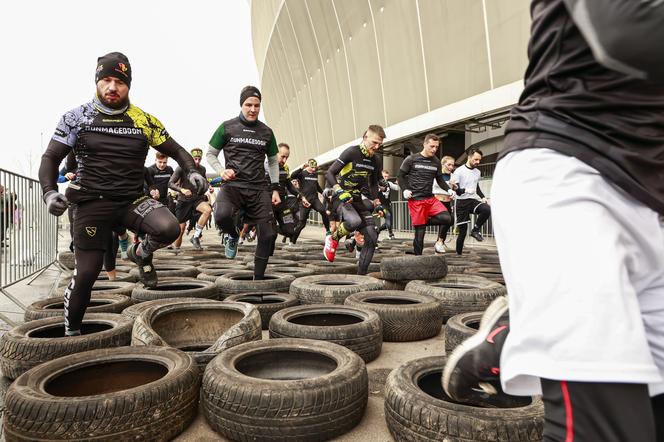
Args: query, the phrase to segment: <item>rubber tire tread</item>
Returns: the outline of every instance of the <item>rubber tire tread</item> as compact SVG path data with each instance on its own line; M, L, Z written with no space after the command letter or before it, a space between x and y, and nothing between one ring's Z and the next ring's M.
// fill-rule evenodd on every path
M355 293L346 298L345 305L376 312L382 321L383 335L383 342L406 342L424 340L438 335L442 327L442 307L438 300L430 296L401 291L380 290L376 291ZM411 301L416 301L416 304L386 304L366 302L371 299L391 297Z
M262 291L269 292L288 292L291 284L295 279L293 276L281 273L270 271L265 273L265 277L276 277L273 279L255 280L237 280L232 278L240 276L253 276L253 271L238 271L225 274L217 278L215 282L221 297L224 298L229 295L243 293Z
M180 284L188 284L198 286L194 288L181 290L157 290L137 285L132 292L132 299L136 302L142 302L168 298L179 298L190 297L212 299L218 299L218 291L216 286L212 283L208 281L199 280L191 278L170 278L165 281L160 281L158 287L162 287L170 285Z
M223 352L209 364L204 376L201 392L201 407L208 424L216 431L231 440L246 441L312 442L328 440L347 432L362 421L368 399L368 378L365 363L352 352L333 344L300 339L281 339L277 341L261 341L244 344ZM245 355L261 352L294 349L328 355L337 361L337 369L325 375L299 380L289 381L262 379L244 376L235 369L233 362Z
M345 347L356 353L367 363L377 358L381 354L383 338L382 323L377 313L366 309L340 305L306 305L292 307L278 311L273 315L269 325L269 338L300 338L331 342ZM304 314L347 314L351 312L356 316L362 317L362 322L340 326L311 326L292 323L288 319L296 316L300 317Z
M228 296L224 301L245 302L252 304L259 312L261 319L261 324L262 330L268 330L270 320L275 313L283 309L299 305L299 301L296 296L288 293L266 292L248 292L250 293L237 294ZM261 303L260 300L272 300L280 302ZM245 299L250 299L258 302L250 302Z
M460 344L467 339L475 334L478 330L480 322L483 312L470 312L456 315L450 318L447 322L445 326L444 344L446 353L449 354ZM476 321L478 328L472 328L466 324Z
M41 319L22 324L13 328L0 337L0 369L3 375L11 379L15 379L28 370L36 366L60 357L89 350L126 346L130 344L133 320L121 314L101 313L84 315L83 323L98 321L109 322L113 324L112 328L100 332L78 336L53 338L36 338L27 336L31 331L46 326L61 325L63 320L59 317Z
M166 441L176 437L192 422L196 415L200 382L197 367L189 356L178 350L162 348L141 348L125 347L121 348L95 350L65 357L45 364L21 376L9 389L5 399L4 428L6 441L78 441L89 440L113 442L123 440ZM140 359L154 362L163 361L168 364L168 373L162 378L150 383L115 393L76 397L55 397L36 387L55 372L70 371L72 366L84 364L92 361L117 360L118 355L126 355L125 359Z
M380 270L382 278L386 280L398 281L403 280L432 280L444 278L448 272L446 259L444 255L405 255L401 256L386 257L380 261Z
M434 441L463 442L497 440L509 442L528 442L541 441L543 436L543 406L541 399L533 398L533 402L527 406L515 408L485 408L468 406L436 398L423 391L417 384L418 380L427 375L437 372L442 372L446 360L446 356L435 356L410 361L393 370L388 377L385 386L385 403L384 408L388 429L396 441L425 442Z
M335 304L342 305L347 297L352 294L365 291L380 290L384 288L384 281L364 275L338 275L315 275L298 278L291 284L290 293L296 295L302 304ZM317 284L320 282L327 282L354 283L351 285L331 285Z
M463 313L485 310L492 301L497 297L506 295L507 293L505 286L482 277L465 273L463 274L449 274L443 279L432 281L415 280L409 282L404 290L432 296L439 300L443 307L443 319L445 322L455 315ZM462 284L471 286L473 288L464 288L438 287L434 285L439 283L452 284Z
M95 313L120 313L129 306L133 305L133 301L129 296L122 294L117 294L102 292L91 295L91 301L109 301L111 302L95 306L88 306L86 310L86 314ZM59 303L64 303L64 296L57 296L44 299L33 303L26 307L24 314L24 321L27 322L39 319L54 317L64 317L64 308L60 309L47 309L46 307L52 304Z

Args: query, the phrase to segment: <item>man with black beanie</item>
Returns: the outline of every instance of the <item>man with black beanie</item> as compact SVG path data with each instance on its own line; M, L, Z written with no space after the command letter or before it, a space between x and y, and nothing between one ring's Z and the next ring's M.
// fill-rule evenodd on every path
M69 206L74 212L74 238L76 267L73 278L65 292L65 335L70 336L80 335L81 322L89 301L92 287L101 269L108 238L114 227L125 226L143 236L143 240L131 246L128 252L129 258L138 265L140 278L146 286L153 287L157 285L157 276L152 261L153 252L168 245L177 238L179 230L177 221L170 211L159 202L143 194L144 165L149 146L174 159L188 172L188 178L198 189L208 185L204 177L193 170L193 160L183 148L172 139L159 120L129 102L129 90L132 78L131 66L126 56L116 51L99 57L95 76L96 93L92 100L64 114L41 160L39 179L44 194L43 198L51 215L60 216ZM59 194L56 183L59 163L73 150L77 165L77 175L69 184L65 195Z
M263 278L276 234L272 205L280 205L278 150L277 143L273 132L267 125L258 120L261 102L261 94L257 87L247 86L241 91L240 98L241 112L239 116L224 122L217 128L210 141L206 157L207 161L221 177L223 182L217 196L214 216L217 226L226 233L225 254L227 258L232 259L236 257L239 234L236 223L238 211L243 210L245 223L257 225L257 245L255 255L254 277L257 281ZM264 165L266 156L268 161L269 184L265 178L265 169ZM219 160L219 154L223 150L224 165Z

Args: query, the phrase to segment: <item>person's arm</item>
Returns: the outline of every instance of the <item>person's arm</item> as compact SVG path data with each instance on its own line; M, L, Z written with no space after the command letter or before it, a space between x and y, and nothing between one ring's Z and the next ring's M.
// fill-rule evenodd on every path
M336 190L340 187L336 177L344 167L347 163L352 161L351 154L353 147L349 147L341 153L341 154L328 169L325 176L328 186Z
M316 182L317 190L318 193L321 194L323 193L323 189L322 188L318 182Z
M292 179L301 180L302 178L303 169L299 167L298 168L291 172L290 177Z
M378 187L379 185L379 181L383 178L381 173L383 166L382 158L375 156L375 167L372 173L369 178L368 183L369 196L374 200L374 205L379 204L378 198L379 196L379 191Z
M174 159L181 168L186 172L195 171L195 164L191 155L172 138L169 137L165 142L153 147L158 151Z
M182 181L184 177L183 176L183 170L181 167L177 167L174 172L171 176L168 183L168 188L180 193L184 190L181 186Z
M476 192L477 194L480 198L485 199L485 196L482 191L479 185L479 181L477 185Z
M664 2L660 1L590 0L564 0L571 17L591 49L596 60L607 68L641 79L646 79L661 83L664 79L664 51L661 46L664 39Z
M279 165L277 156L278 150L276 139L273 134L267 148L268 172L273 189L277 187L279 183Z
M71 150L71 147L58 141L52 139L49 143L46 150L42 156L38 175L43 194L53 191L57 192L58 166Z
M399 185L388 180L386 180L387 185L388 185L391 190L398 191L400 190L400 186Z
M409 190L409 183L408 176L410 172L412 160L411 155L403 161L397 176L398 184L402 190Z
M443 190L449 193L450 188L445 180L441 170L438 170L436 174L435 179L439 187Z

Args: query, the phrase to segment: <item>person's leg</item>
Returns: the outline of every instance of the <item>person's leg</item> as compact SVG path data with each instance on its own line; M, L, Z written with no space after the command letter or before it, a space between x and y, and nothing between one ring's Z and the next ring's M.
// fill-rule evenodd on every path
M217 202L214 215L216 225L221 229L221 231L236 239L239 237L238 221L237 214L241 206L241 202L238 195L238 190L229 186L223 186L217 194Z
M327 235L330 231L330 220L320 200L319 200L317 196L311 202L311 207L321 215L322 221Z
M195 209L200 215L195 225L195 231L193 237L198 239L202 236L203 229L206 225L211 215L212 211L210 206L207 201L202 201L197 205Z
M291 238L291 243L295 243L306 226L308 219L310 213L311 207L305 207L300 204L298 212L298 223L295 229L295 231Z
M176 250L180 250L183 239L184 234L186 227L186 223L179 223L179 233L173 244L174 244Z
M152 261L153 253L158 249L166 247L176 240L181 231L177 219L168 209L156 200L147 197L127 206L122 224L128 228L138 233L144 234L143 239L128 250L128 254L131 260L137 264L141 280L146 286L153 287L157 285L157 276Z
M109 280L115 280L117 275L116 269L116 264L117 252L119 248L119 241L116 233L112 231L110 237L108 238L107 247L104 253L103 266L107 274Z
M489 218L491 213L491 209L489 205L485 203L481 203L474 207L473 211L477 216L476 222L471 232L471 236L478 241L483 241L484 239L481 233L481 228L484 224Z
M273 225L275 224L270 221L262 221L257 223L257 242L254 261L254 280L263 280L268 261L273 251L273 245L276 240L277 235Z
M329 262L333 262L335 257L339 239L350 234L362 226L363 221L355 206L361 209L360 210L365 211L362 202L355 203L351 203L339 204L337 209L339 214L339 219L344 220L339 223L335 232L330 235L326 236L325 245L323 251L324 256ZM373 247L371 252L373 255Z
M446 208L450 216L450 224L440 224L438 235L438 237L443 243L446 241L448 233L453 221L452 206L451 201L444 201L443 204Z
M368 273L368 269L374 254L377 243L377 233L374 222L374 219L370 211L366 210L365 206L360 206L359 204L355 204L355 208L362 220L362 223L357 228L364 237L364 243L361 249L358 261L358 275L365 275Z
M80 335L81 323L90 300L92 288L101 270L104 258L104 250L87 250L81 249L78 245L75 249L75 266L74 275L64 293L64 308L65 336L72 336Z
M542 394L545 410L545 420L543 438L543 442L592 441L612 442L633 441L655 441L655 424L652 405L648 395L647 384L608 383L600 382L572 382L543 379L541 381Z
M417 226L413 226L415 231L414 236L413 244L414 254L417 255L422 255L424 247L424 241L426 230L426 225L421 225Z

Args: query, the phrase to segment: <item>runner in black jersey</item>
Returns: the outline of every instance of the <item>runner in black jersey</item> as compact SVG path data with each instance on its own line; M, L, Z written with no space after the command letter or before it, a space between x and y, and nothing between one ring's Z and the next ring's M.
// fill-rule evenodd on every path
M451 196L455 194L444 180L440 162L435 155L440 145L440 138L434 134L427 134L424 139L423 148L420 153L411 154L402 163L398 176L399 185L403 189L403 195L408 201L408 205L415 234L413 245L415 255L421 255L423 251L426 225L450 225L452 221L451 217L445 206L432 195L433 182L434 178L439 186Z
M297 229L300 223L299 216L299 201L305 206L309 207L309 203L305 196L293 185L289 169L286 163L290 155L290 148L288 144L284 143L279 143L278 148L279 178L279 194L281 203L273 207L274 214L279 227L279 233L285 237L290 239L292 244L296 243L298 233ZM274 249L274 242L272 248L272 253Z
M295 237L295 241L306 225L311 208L315 210L321 215L324 227L326 231L326 235L330 235L330 221L324 207L319 198L323 191L319 184L318 180L317 163L315 159L310 159L299 168L292 172L291 177L298 180L301 193L306 197L309 205L302 204L299 215L299 223Z
M664 1L587 0L534 0L531 4L532 22L524 89L505 129L504 149L499 155L491 187L493 227L509 297L496 299L486 311L478 331L447 357L442 384L447 394L456 401L475 403L502 399L501 386L508 393L523 396L541 395L544 406L543 441L664 441L664 50Z
M400 187L397 184L390 181L390 174L388 170L381 171L382 179L379 183L379 198L384 211L385 222L378 228L378 234L384 230L388 230L389 238L391 240L395 239L392 227L393 218L391 204L391 191L399 191Z
M147 192L146 194L157 200L165 206L169 207L168 196L168 184L170 179L174 172L173 168L168 165L168 157L157 151L155 164L145 168L145 184Z
M190 240L195 250L201 250L200 238L203 230L212 212L212 209L208 202L206 193L208 186L201 190L197 190L186 177L182 169L178 167L170 179L168 185L170 189L178 192L176 207L176 217L180 225L180 234L174 244L177 252L180 248L185 229L186 223L195 224L195 232ZM203 151L199 148L195 148L190 151L195 164L194 169L203 176L206 176L206 168L200 164L202 159Z
M57 216L61 215L70 203L74 214L75 275L65 293L65 330L67 335L80 335L80 325L89 301L91 289L101 269L104 253L113 227L123 226L145 234L144 241L129 247L129 257L138 265L141 279L149 287L157 284L156 272L151 262L154 251L169 244L178 236L177 220L163 205L143 194L144 164L149 145L171 157L188 170L194 166L191 157L168 134L158 119L129 103L128 96L131 79L131 70L128 59L123 54L115 52L98 58L96 77L96 93L93 100L66 113L60 121L41 161L39 177L48 211ZM77 167L76 178L70 182L65 195L58 193L56 184L58 164L72 149L76 157ZM206 183L206 179L193 171L188 178L202 188Z
M337 209L342 220L333 234L326 236L324 251L325 258L330 262L334 261L339 239L358 229L363 234L365 243L360 255L358 265L358 274L366 274L374 252L377 240L377 234L372 214L362 200L362 187L367 186L374 205L379 205L381 201L377 200L378 186L382 164L381 159L375 156L385 137L384 129L378 125L371 125L364 134L362 143L358 146L352 146L343 151L339 157L329 168L326 174L327 183L335 190L335 198L339 205Z
M225 251L227 258L234 258L237 252L239 233L236 223L238 210L243 209L246 221L257 225L257 245L255 255L254 279L263 279L273 242L276 236L272 206L280 204L279 187L279 169L277 156L278 150L276 139L271 129L265 124L258 120L261 102L261 93L255 86L247 86L241 92L240 98L241 112L239 116L222 123L212 136L206 158L208 162L224 181L218 193L215 211L215 222L227 236ZM269 185L265 179L265 171L264 162L267 155L268 163ZM220 162L218 156L223 149L224 166Z

